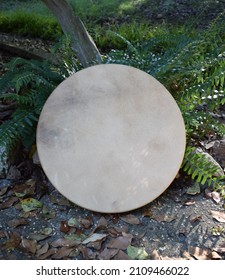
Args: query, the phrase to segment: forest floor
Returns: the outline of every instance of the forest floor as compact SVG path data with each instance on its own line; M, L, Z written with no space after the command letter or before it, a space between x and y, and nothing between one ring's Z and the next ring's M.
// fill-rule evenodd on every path
M199 260L210 259L225 259L225 209L224 201L216 191L203 187L199 188L197 184L182 174L177 178L173 182L163 194L152 202L142 208L122 214L102 214L84 209L70 202L53 187L46 177L40 165L34 163L33 158L29 158L26 154L22 154L17 163L11 166L6 177L0 179L0 259L80 259L169 259L195 259ZM48 51L52 43L34 39L2 34L0 38L2 41L19 45L30 51L36 45L42 51ZM0 50L0 67L12 57L12 54ZM183 13L179 12L181 19L190 14L190 10L183 8ZM147 5L142 12L150 16L151 10ZM162 20L165 15L159 12L155 19ZM173 16L169 14L168 19Z

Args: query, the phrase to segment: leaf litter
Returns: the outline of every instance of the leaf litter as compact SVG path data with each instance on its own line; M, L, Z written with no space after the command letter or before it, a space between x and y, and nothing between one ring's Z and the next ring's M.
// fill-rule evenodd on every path
M179 259L176 257L162 256L157 249L158 245L154 247L157 242L156 236L151 236L151 230L155 232L154 227L149 225L160 225L162 229L166 223L177 223L177 213L165 207L157 201L143 209L126 214L101 214L88 211L75 206L71 206L70 202L59 194L53 195L57 192L51 192L50 196L45 190L42 196L36 196L36 191L40 189L35 186L39 185L34 180L32 181L5 187L4 192L5 197L0 205L1 210L14 209L17 213L17 218L12 218L6 221L5 223L11 231L0 228L0 246L6 251L5 256L14 258L16 254L11 254L11 252L20 250L30 258L43 260L48 259L100 259L104 260L113 259L119 260L132 259ZM212 249L196 247L190 248L186 255L180 257L186 259L221 259L221 254L225 254L225 244L221 243ZM180 200L176 203L182 207L194 208L196 204L195 198L190 198L187 194L183 200L181 195ZM204 222L203 215L197 213L190 216L187 220L193 228L196 222L200 223ZM222 222L225 218L223 212L211 210L211 215L217 221ZM212 199L217 203L214 199L219 199L215 193L211 192ZM20 229L28 233L24 235L19 235ZM36 221L36 226L32 228L31 222ZM42 227L39 226L39 221L41 221ZM147 241L143 244L143 238Z

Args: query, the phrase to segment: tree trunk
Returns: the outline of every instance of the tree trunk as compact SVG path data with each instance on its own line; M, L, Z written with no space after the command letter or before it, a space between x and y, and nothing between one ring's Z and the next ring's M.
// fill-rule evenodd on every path
M97 63L101 63L102 61L100 54L94 42L88 33L84 25L78 16L75 15L69 3L65 0L42 0L57 18L57 19L60 24L62 29L65 34L71 34L71 43L73 51L75 52L79 60L83 67L87 67L93 64Z

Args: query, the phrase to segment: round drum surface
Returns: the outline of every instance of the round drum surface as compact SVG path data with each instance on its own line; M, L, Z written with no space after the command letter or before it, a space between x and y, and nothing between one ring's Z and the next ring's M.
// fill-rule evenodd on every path
M168 91L155 79L146 73L135 68L123 65L109 64L93 66L80 71L64 81L56 88L48 99L44 107L39 120L37 134L37 144L38 152L43 169L51 182L63 195L76 204L83 207L97 212L112 213L123 212L135 209L145 205L159 196L171 183L175 177L181 165L185 149L185 128L181 113L175 101Z

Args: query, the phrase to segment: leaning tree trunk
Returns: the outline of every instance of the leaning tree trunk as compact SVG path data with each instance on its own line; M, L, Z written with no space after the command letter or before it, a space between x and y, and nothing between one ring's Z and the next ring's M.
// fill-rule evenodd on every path
M87 67L95 63L100 63L102 62L100 54L94 42L88 33L84 25L78 16L75 15L69 3L65 0L42 0L57 18L60 24L62 29L65 34L71 34L71 43L73 51L75 52L79 60L83 67Z

